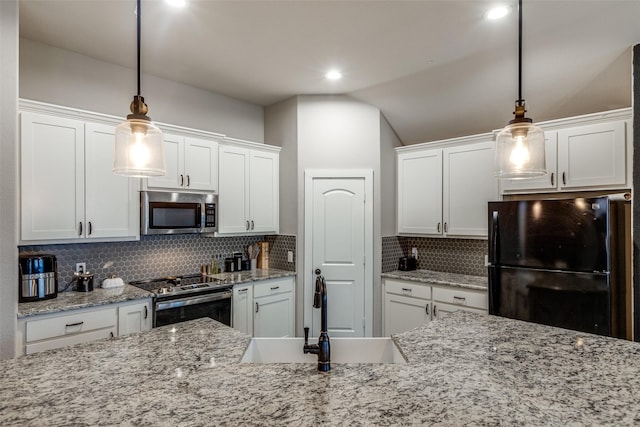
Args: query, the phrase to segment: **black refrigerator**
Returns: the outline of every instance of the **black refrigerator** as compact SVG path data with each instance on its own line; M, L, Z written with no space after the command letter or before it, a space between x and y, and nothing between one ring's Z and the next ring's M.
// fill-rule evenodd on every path
M630 201L610 197L532 200L489 202L488 208L489 226L488 252L489 256L489 313L496 315L596 334L632 339L630 252Z

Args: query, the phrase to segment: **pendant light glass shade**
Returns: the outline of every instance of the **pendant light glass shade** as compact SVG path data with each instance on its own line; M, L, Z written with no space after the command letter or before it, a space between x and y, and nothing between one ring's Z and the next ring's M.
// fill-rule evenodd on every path
M499 132L496 139L495 174L498 178L509 179L522 179L542 176L546 174L545 153L545 142L544 133L542 129L529 122L511 123Z
M113 172L119 175L137 177L160 176L165 175L166 171L162 133L151 121L140 119L129 119L117 126L116 131L115 152Z
M141 50L141 0L137 0L136 16L137 20L137 93L130 105L131 114L128 115L126 121L117 126L116 134L113 173L120 175L135 177L165 176L166 172L164 153L164 144L160 129L153 124L147 115L148 107L140 94L141 78L140 56Z

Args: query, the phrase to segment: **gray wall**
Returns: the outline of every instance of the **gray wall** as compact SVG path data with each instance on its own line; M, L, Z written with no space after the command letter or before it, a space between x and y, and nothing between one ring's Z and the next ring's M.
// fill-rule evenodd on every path
M20 42L20 77L19 96L23 98L124 117L129 113L129 104L137 90L135 70L98 60L72 52L22 38ZM262 107L143 73L141 92L149 106L149 115L154 121L220 133L236 138L264 143L264 120Z
M18 195L17 172L18 156L17 105L18 95L17 91L18 83L18 0L1 0L0 5L0 169L1 173L0 186L0 358L9 358L14 356L18 291L17 286L17 237L18 222L17 217Z

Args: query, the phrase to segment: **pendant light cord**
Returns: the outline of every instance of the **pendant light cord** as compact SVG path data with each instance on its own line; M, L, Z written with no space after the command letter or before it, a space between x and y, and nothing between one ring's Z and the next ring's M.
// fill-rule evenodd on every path
M518 48L518 102L521 106L523 101L522 96L522 0L519 0L518 9L518 15L519 13L518 22L519 31L518 34L519 41Z
M141 65L140 67L141 59L141 0L137 0L137 14L136 12L137 18L137 95L140 96L141 94Z

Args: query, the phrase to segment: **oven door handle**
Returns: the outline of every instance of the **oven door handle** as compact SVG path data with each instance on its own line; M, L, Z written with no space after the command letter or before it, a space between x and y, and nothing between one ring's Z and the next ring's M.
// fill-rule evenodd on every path
M162 302L157 302L155 307L156 311L166 310L168 309L180 307L215 301L227 299L232 299L232 291L226 291L224 292L218 292L202 296L194 297L189 297Z

